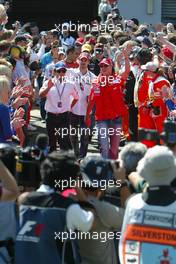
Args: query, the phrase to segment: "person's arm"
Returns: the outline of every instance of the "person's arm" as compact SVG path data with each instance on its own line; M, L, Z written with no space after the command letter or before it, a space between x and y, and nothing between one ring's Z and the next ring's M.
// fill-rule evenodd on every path
M89 126L90 128L91 123L90 116L90 114L95 104L95 100L94 96L93 87L92 88L88 101L87 109L85 118L85 122L88 128Z
M67 226L68 230L73 230L71 231L78 230L79 230L83 232L88 232L94 229L95 229L95 217L93 212L91 211L87 211L83 209L77 204L73 204L67 209L66 218Z
M123 49L122 53L124 57L125 61L125 68L123 72L120 72L120 75L123 80L126 80L130 72L130 61L129 60L127 51L124 49Z
M43 35L42 39L42 43L40 47L38 53L37 51L37 55L39 59L40 60L45 53L46 44L45 43L45 39Z
M39 96L42 98L46 97L48 93L53 86L52 80L50 78L50 80L45 82L41 88L39 92Z
M131 194L131 192L130 192L128 187L126 183L126 175L125 168L122 167L116 168L115 165L112 164L114 171L114 176L115 180L120 181L121 187L120 186L120 191L121 207L124 208L125 206L125 204L127 200ZM119 163L120 165L120 162Z
M157 41L158 39L160 43L167 46L173 53L176 53L176 45L175 45L166 39L162 36L158 36L157 39Z
M129 176L128 174L128 178L131 184L136 191L136 192L140 193L138 192L143 192L143 191L147 186L147 182L136 172L132 172L132 174L131 172Z
M6 167L0 159L0 179L2 183L2 191L1 195L0 200L3 201L15 200L17 198L18 194L18 187L16 182L14 178L10 172Z

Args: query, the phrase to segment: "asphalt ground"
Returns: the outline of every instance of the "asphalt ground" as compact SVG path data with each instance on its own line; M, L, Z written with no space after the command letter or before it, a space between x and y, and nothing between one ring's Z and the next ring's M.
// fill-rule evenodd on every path
M36 131L28 132L29 141L29 145L31 146L35 144L35 140L38 134L43 133L47 134L46 129L46 124L42 122L41 121L40 111L38 107L35 107L31 112L31 117L30 124L38 129ZM99 155L99 151L98 147L97 136L93 136L90 145L89 143L88 151L88 155Z

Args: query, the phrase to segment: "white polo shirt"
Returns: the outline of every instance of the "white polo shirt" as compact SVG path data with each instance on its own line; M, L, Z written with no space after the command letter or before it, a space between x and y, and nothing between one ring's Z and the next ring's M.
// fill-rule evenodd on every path
M47 95L46 94L46 99L45 108L46 112L51 112L49 113L57 114L71 111L71 105L72 99L78 99L78 93L76 87L74 83L68 81L61 83L60 82L58 79L54 78L53 77L52 81L54 85L53 86L49 91ZM47 87L48 83L48 80L44 82L43 87Z
M84 74L82 74L79 69L68 69L66 74L69 80L71 80L75 83L79 98L77 103L74 106L71 111L74 114L84 116L86 115L87 107L87 98L90 94L92 80L96 78L96 75L89 71L89 70Z

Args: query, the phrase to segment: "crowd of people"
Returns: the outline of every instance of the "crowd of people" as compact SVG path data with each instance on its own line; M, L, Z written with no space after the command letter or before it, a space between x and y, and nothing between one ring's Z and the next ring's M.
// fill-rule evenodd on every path
M125 21L118 8L118 1L102 0L99 5L98 16L88 24L74 24L68 21L41 32L36 22L24 23L17 21L12 25L8 25L8 12L7 5L0 5L0 215L0 264L10 263L21 264L50 263L81 264L176 263L176 233L175 229L176 199L176 70L175 56L176 52L176 31L172 23L156 25L142 24L136 17ZM41 121L46 128L45 133L37 136L35 146L30 145L29 131L37 130L30 122L31 111L34 107L40 110ZM88 149L93 137L97 138L99 155L88 155ZM125 139L125 145L120 149L120 143Z

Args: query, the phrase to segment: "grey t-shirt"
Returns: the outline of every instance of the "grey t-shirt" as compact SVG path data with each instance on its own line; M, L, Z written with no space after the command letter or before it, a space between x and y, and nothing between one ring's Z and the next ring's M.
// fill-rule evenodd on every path
M80 254L82 259L82 264L117 264L117 253L115 249L114 240L113 238L120 239L120 232L124 214L124 210L104 201L100 201L94 197L90 197L88 200L95 208L97 216L97 226L96 230L88 233L83 236L79 239Z

